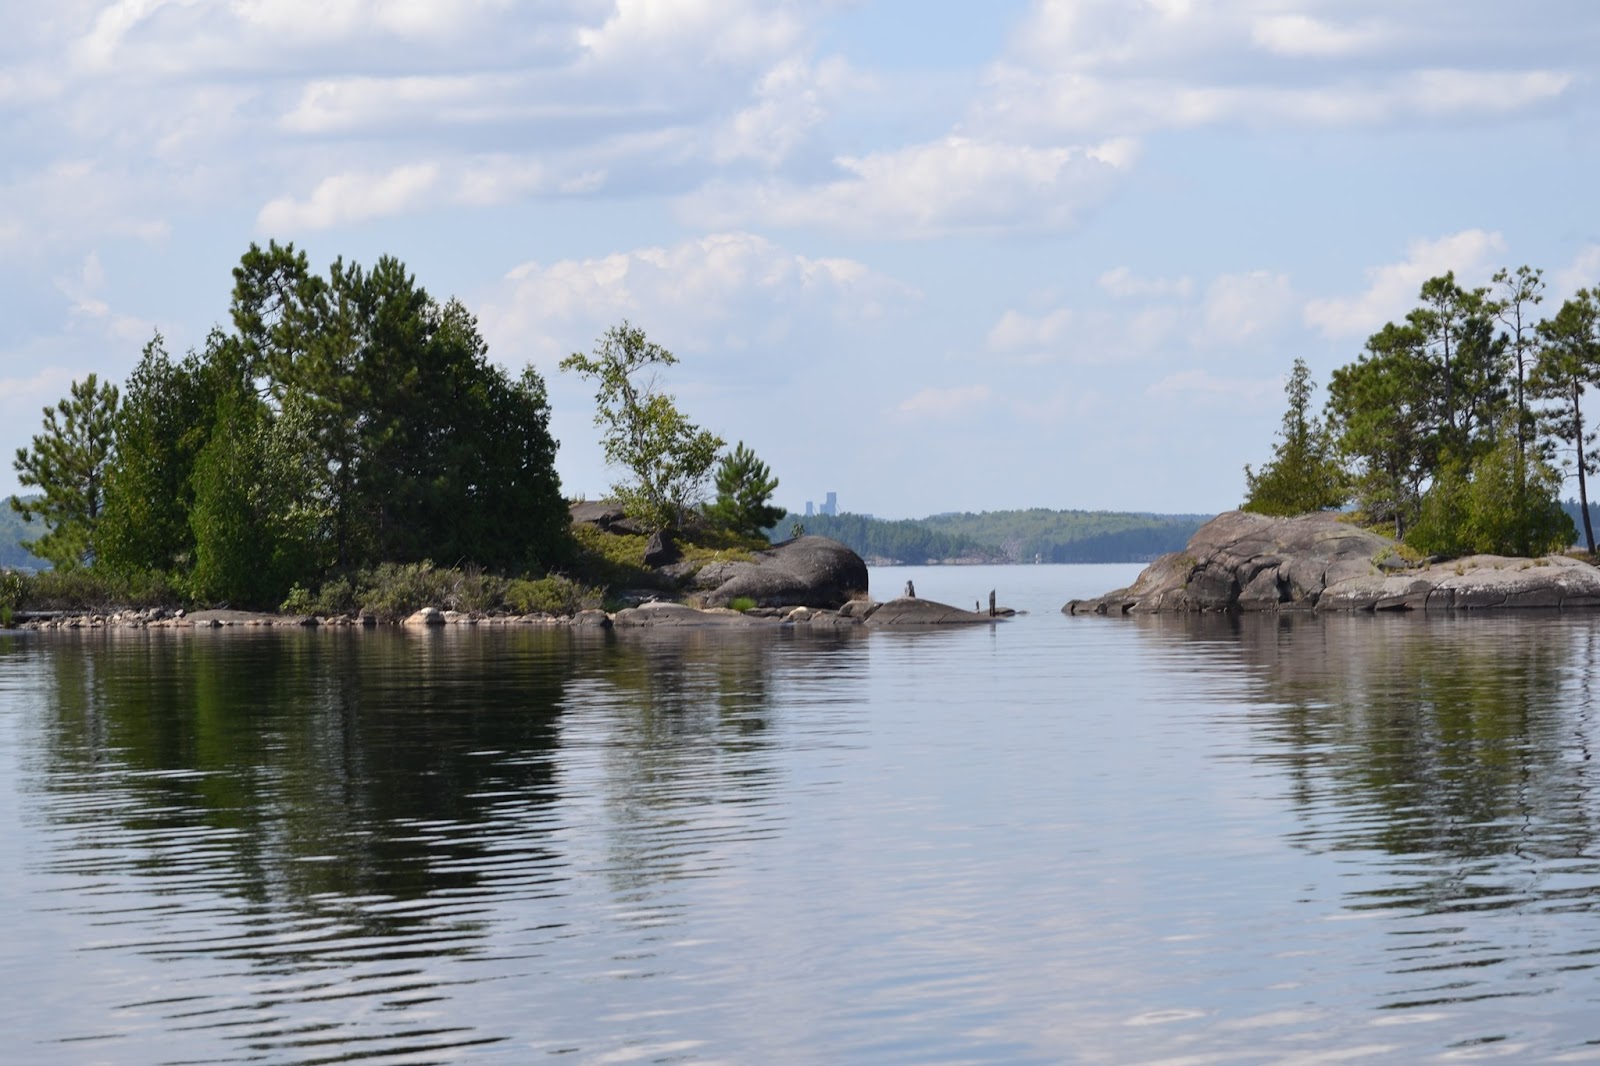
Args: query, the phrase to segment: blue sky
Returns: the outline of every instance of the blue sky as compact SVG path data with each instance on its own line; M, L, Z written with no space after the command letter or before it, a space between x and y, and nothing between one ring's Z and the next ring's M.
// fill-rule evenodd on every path
M89 371L121 381L154 330L182 352L225 318L232 268L251 241L294 241L316 264L396 254L437 297L457 296L475 311L497 362L535 365L549 381L565 491L595 499L613 478L601 461L588 389L555 366L625 317L682 359L665 380L692 418L766 459L782 482L776 501L796 509L835 490L843 508L893 517L1023 507L1212 512L1240 502L1243 465L1268 458L1290 364L1303 356L1321 384L1383 323L1408 311L1424 278L1451 268L1472 285L1525 262L1546 271L1547 310L1600 277L1600 218L1593 209L1600 151L1594 56L1600 53L1600 9L1587 0L1328 0L1098 0L972 3L739 0L59 0L47 5L0 0L0 434L7 459L39 429L40 411ZM0 494L18 489L7 461Z

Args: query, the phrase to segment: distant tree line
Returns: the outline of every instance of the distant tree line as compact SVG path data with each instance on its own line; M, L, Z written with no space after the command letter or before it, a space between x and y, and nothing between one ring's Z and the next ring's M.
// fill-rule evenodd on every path
M1162 554L1183 549L1189 538L1210 515L1162 515L1032 509L965 514L943 514L917 520L884 520L846 513L837 516L788 514L777 532L800 525L807 531L840 540L865 557L889 559L913 565L959 559L1001 562L1089 563L1146 561Z
M1450 272L1422 283L1417 308L1371 335L1357 360L1334 371L1321 418L1311 408L1314 385L1304 361L1297 360L1286 388L1288 404L1272 459L1257 472L1247 465L1245 509L1274 515L1351 507L1365 524L1385 527L1419 551L1449 557L1478 551L1531 556L1565 548L1576 540L1572 514L1583 519L1586 546L1593 553L1593 522L1588 516L1587 479L1596 462L1594 431L1585 424L1586 387L1600 382L1600 291L1580 290L1548 318L1535 316L1546 290L1541 271L1525 266L1496 273L1491 287L1463 288ZM1572 513L1562 507L1563 465L1576 479L1579 503Z

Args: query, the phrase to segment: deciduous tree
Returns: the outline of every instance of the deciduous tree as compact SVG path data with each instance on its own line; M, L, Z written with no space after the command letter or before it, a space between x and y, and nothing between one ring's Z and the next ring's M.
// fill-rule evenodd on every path
M692 424L678 409L672 396L660 390L656 374L678 361L671 352L648 340L643 330L624 321L602 335L592 354L573 353L559 365L597 383L595 424L602 428L602 445L607 462L628 471L629 478L612 485L613 493L631 517L659 530L677 527L702 497L706 478L724 442L717 436Z

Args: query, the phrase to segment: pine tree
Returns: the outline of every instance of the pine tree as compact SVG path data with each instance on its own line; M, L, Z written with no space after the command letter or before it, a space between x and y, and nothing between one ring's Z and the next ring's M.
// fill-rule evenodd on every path
M13 495L9 505L27 521L41 517L50 530L42 536L21 546L60 569L68 569L94 561L96 529L103 506L105 472L113 452L119 389L110 383L101 384L94 373L71 385L70 395L44 411L44 432L33 437L31 448L17 450L14 465L22 485L41 489L41 496L24 501Z
M770 505L770 501L779 482L771 473L769 468L741 440L732 452L723 457L713 475L718 498L707 509L707 516L713 523L739 533L758 535L764 530L775 526L787 514L786 509Z

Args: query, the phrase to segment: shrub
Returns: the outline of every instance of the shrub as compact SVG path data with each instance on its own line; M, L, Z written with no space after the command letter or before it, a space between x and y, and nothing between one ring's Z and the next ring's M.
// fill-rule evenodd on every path
M399 620L426 606L455 610L459 609L456 597L456 581L453 572L440 570L427 561L407 564L386 563L358 574L356 600L361 610L380 619Z
M757 601L750 597L735 597L729 601L728 607L740 613L744 613L758 606Z
M516 579L511 581L505 590L504 603L507 608L520 614L571 615L589 607L599 606L601 599L599 592L562 575L551 575L537 579Z

